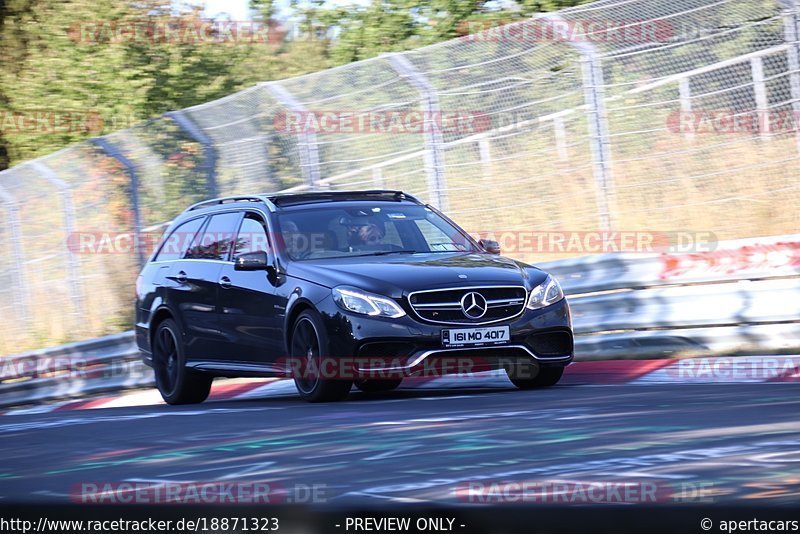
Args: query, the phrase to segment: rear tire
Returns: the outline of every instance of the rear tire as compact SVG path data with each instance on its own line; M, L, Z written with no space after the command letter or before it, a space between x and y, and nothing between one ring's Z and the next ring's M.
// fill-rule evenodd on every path
M318 314L309 310L301 312L294 324L290 341L290 357L294 363L299 362L300 366L294 365L295 372L294 381L299 394L305 400L313 403L339 401L344 400L348 395L352 387L353 381L340 377L324 378L320 375L323 370L323 357L328 357L329 352L327 335Z
M153 363L156 381L156 386L166 403L173 405L201 403L207 398L210 392L213 377L194 372L186 368L185 353L179 328L173 319L166 319L160 323L156 329L153 339Z
M553 386L558 383L562 376L564 371L564 367L541 367L537 375L532 378L523 378L515 377L511 371L507 370L511 382L520 389L533 389Z
M398 379L366 379L356 380L354 383L357 388L363 392L368 393L388 392L396 389L402 384L402 378Z

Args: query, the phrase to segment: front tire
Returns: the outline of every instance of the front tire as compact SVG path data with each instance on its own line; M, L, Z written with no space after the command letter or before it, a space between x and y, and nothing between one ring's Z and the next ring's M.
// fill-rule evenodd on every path
M564 367L541 367L536 375L532 378L522 378L515 376L512 371L507 370L508 375L511 382L520 389L533 389L553 386L559 382L564 372Z
M167 319L159 324L155 332L153 346L153 364L155 373L156 385L164 401L171 405L202 403L206 399L210 392L213 377L193 372L186 368L185 353L179 328L173 319Z
M327 402L344 400L350 392L353 382L342 377L323 378L321 374L327 366L323 366L323 357L327 357L329 345L326 332L318 315L310 310L302 311L294 324L290 341L290 357L295 365L294 379L297 390L303 399L310 402Z

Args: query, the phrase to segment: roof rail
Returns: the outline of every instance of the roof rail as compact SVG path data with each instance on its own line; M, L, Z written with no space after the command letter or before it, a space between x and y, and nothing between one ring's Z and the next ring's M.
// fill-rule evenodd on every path
M192 205L184 211L186 212L227 203L242 202L256 202L269 203L269 200L263 196L259 195L250 195L246 196L234 196L224 197L202 201Z
M416 198L401 191L393 190L359 190L355 191L310 191L294 193L278 193L267 196L268 200L277 206L284 205L308 202L321 201L330 201L348 199L379 198L397 201L408 200L413 202L422 203Z

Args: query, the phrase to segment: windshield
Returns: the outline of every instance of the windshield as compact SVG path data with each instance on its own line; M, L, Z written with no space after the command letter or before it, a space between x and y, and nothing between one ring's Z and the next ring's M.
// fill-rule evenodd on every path
M287 253L294 260L398 254L461 252L479 252L478 248L467 235L425 206L388 203L362 202L343 205L319 206L278 214L278 221Z

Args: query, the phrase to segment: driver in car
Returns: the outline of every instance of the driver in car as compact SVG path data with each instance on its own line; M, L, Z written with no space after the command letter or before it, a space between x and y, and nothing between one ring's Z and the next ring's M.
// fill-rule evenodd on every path
M382 225L375 222L365 221L349 221L347 225L347 239L350 252L365 247L381 245L385 236L385 230Z

